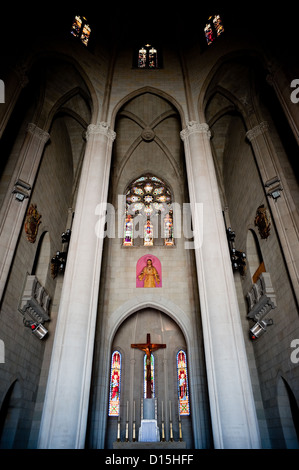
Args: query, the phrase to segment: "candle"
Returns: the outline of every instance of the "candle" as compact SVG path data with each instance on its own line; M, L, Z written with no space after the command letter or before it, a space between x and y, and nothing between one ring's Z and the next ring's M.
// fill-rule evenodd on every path
M128 422L128 417L129 407L129 403L127 400L127 420Z
M171 408L171 401L169 401L170 415L170 421L172 421Z
M164 421L163 410L163 400L162 403L162 423Z
M133 420L135 423L135 400L133 403Z

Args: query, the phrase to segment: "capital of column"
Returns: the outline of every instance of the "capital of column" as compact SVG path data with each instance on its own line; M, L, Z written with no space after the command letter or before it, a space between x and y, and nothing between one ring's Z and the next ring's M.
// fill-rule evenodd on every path
M86 136L87 141L91 135L95 135L100 134L104 135L113 142L117 134L112 130L111 130L106 122L101 122L98 124L91 124L87 127Z
M27 132L33 135L33 136L37 138L44 143L46 143L50 137L50 134L43 130L39 128L39 127L32 123L29 123L27 127Z
M187 139L190 135L195 133L204 134L210 139L211 135L208 124L204 123L200 123L197 121L189 121L186 128L181 131L180 134L181 138L183 141Z
M265 121L263 121L252 129L248 131L247 130L246 136L250 142L256 138L258 136L266 132L269 128L269 126L267 122Z

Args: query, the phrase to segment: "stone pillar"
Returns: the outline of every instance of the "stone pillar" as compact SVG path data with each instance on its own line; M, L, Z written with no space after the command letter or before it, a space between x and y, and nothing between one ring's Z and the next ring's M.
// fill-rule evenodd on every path
M184 142L186 163L194 230L195 250L200 300L207 374L213 435L215 448L260 448L260 440L242 329L227 241L216 175L209 141L210 137L209 125L191 121L181 133L181 137Z
M104 219L99 222L96 216L96 205L107 201L112 145L115 135L104 122L97 125L89 125L87 132L87 144L82 171L64 279L53 348L38 444L38 448L59 449L67 449L84 448L88 413L95 331L103 245Z
M14 253L26 211L31 189L34 184L37 173L45 145L49 138L49 134L31 123L28 126L26 135L23 143L15 170L0 213L0 301L2 298L3 294Z
M269 204L279 237L280 243L284 254L285 260L298 304L299 304L299 218L298 211L291 196L286 179L284 178L284 174L270 136L268 127L268 123L264 121L254 127L246 133L246 135L252 146L263 183L266 187L267 182L276 177L281 185L280 197L276 200L269 196ZM271 185L266 190L267 192L271 190Z

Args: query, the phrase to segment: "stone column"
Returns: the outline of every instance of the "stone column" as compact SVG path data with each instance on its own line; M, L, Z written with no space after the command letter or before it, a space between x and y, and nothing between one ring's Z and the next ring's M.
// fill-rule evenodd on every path
M215 448L260 448L260 440L242 329L223 218L218 187L209 139L210 139L209 125L191 121L181 133L181 137L184 142L186 163L194 230L195 250L203 332L208 385L213 434Z
M0 214L0 301L2 298L14 253L26 211L31 190L35 180L45 145L49 138L49 134L31 123L28 126L27 131L11 181L10 185L3 203Z
M84 448L87 422L93 355L102 256L104 225L104 219L99 222L96 216L96 205L107 201L112 145L115 135L104 122L97 125L89 125L87 132L87 144L80 182L77 201L59 310L41 425L38 447L52 449L67 449Z
M269 204L279 237L280 242L283 252L297 301L299 304L299 218L298 211L291 196L286 179L284 178L284 174L270 136L268 127L268 123L264 121L254 127L246 133L246 135L252 146L263 183L266 185L272 178L277 177L281 185L280 197L275 201L270 195L269 200ZM272 190L271 184L266 191Z

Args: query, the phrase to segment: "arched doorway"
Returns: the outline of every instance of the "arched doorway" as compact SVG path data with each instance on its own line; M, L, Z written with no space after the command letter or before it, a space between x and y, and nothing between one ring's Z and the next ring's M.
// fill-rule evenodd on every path
M166 348L161 348L153 352L152 369L152 389L156 404L157 422L160 432L162 427L162 417L165 423L165 440L170 441L170 421L172 421L173 439L179 441L179 420L181 420L183 441L186 441L188 447L192 447L193 441L191 418L191 400L189 394L189 413L179 413L179 387L177 367L178 363L177 358L178 352L182 350L186 353L186 357L188 361L188 354L186 342L183 334L177 323L167 315L156 309L148 307L138 311L128 317L119 327L112 342L111 357L116 350L121 354L121 375L119 391L119 416L108 416L106 438L106 448L112 448L117 438L118 423L120 422L120 437L123 442L126 437L126 424L128 420L128 440L133 441L133 424L135 420L136 436L138 441L138 432L141 422L143 401L145 397L145 352L131 347L131 344L145 343L148 333L152 343L165 344ZM190 378L187 374L188 384Z

